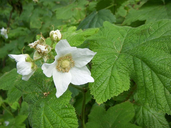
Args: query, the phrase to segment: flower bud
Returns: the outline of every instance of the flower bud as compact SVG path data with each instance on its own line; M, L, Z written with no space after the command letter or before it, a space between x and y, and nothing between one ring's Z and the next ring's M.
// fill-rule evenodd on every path
M49 34L52 40L57 41L61 40L62 36L59 30L55 30L57 31L51 31L50 34Z

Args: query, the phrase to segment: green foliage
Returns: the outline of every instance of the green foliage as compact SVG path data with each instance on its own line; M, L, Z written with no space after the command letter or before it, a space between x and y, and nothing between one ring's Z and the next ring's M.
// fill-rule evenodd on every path
M148 2L142 6L139 10L131 9L126 17L124 22L122 23L125 24L129 25L133 22L138 21L136 20L142 21L146 21L146 23L157 21L163 19L171 19L171 10L170 5L171 7L171 2L170 2L166 4L162 3L162 2L158 4L154 3L151 4L150 1Z
M106 112L105 109L103 107L97 106L93 106L92 111L89 116L89 122L86 124L87 128L92 128L90 127L99 128L141 128L137 126L130 123L129 123L134 116L134 108L132 104L128 102L124 102L126 103L119 104L113 107L110 107Z
M75 111L73 107L69 104L70 96L71 95L69 92L64 94L62 98L58 99L56 97L54 92L49 92L51 93L47 96L41 97L37 102L30 106L30 113L29 117L30 121L32 127L41 128L48 127L46 128L51 127L55 128L56 127L60 127L73 128L78 127L77 120L75 115Z
M37 0L37 2L32 0L0 0L0 29L4 27L7 31L8 39L0 32L0 123L0 127L4 128L8 127L21 128L86 128L140 128L167 128L171 127L171 57L171 4L170 0L78 0ZM67 90L61 97L57 98L55 94L56 90L53 79L45 76L41 68L43 63L52 63L56 55L55 48L59 40L53 40L53 36L50 36L50 31L59 29L61 33L61 39L66 39L72 47L88 48L95 52L97 52L93 59L87 66L91 72L91 76L94 78L94 82L79 86L70 84ZM22 75L18 75L20 69L16 69L16 62L9 57L8 54L29 54L31 58L31 63L35 63L37 66L36 70L28 81L22 80ZM36 49L37 45L31 48L27 45L41 39L42 38L45 51L48 47L48 53L42 53ZM35 51L40 58L34 59Z
M71 27L67 29L69 30L68 31L63 33L63 37L61 38L66 39L69 41L69 42L71 46L78 46L82 44L87 38L87 37L91 36L96 33L97 33L99 29L97 28L91 28L84 31L80 30L82 29L76 31L76 27Z
M140 102L142 104L148 104L157 110L161 110L165 112L170 113L170 97L171 99L170 90L170 77L171 73L170 64L171 59L170 52L170 34L169 32L171 27L170 24L171 22L169 20L165 20L145 25L134 29L127 27L121 27L105 22L103 28L95 35L89 39L94 40L91 47L97 54L93 61L92 74L96 81L90 86L91 92L95 98L98 103L102 103L114 96L116 96L124 91L129 89L130 82L130 78L134 80L137 85L137 91L135 97L136 101Z
M0 89L7 90L8 90L7 97L8 103L11 103L12 104L19 100L19 98L20 98L22 94L21 94L20 90L17 89L15 85L16 85L16 79L20 78L20 79L22 78L18 76L17 71L18 70L14 69L10 71L11 72L6 73L2 76L0 78L0 82L1 84Z
M104 9L99 11L94 11L88 16L79 24L78 29L84 29L91 28L100 27L102 26L104 21L108 21L112 23L113 23L117 20L115 20L115 16L109 11L111 10Z
M168 122L167 122L165 118L165 114L164 113L155 111L148 106L136 106L136 120L137 124L138 124L144 127L157 128L155 127L160 128L169 128Z

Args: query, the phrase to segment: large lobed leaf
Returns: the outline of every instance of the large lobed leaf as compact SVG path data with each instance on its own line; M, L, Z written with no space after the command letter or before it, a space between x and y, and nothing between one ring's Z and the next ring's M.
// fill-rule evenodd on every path
M32 127L35 128L56 128L60 127L69 128L74 128L78 127L77 118L76 119L75 109L69 103L71 93L68 90L63 96L57 99L54 92L52 92L47 96L43 97L37 101L34 105L30 105L30 114L29 119Z
M118 26L111 24L108 22L104 22L104 27L95 35L88 39L94 40L91 44L91 48L97 53L93 60L92 72L95 82L90 85L91 92L98 103L102 103L114 96L116 96L124 91L128 90L130 85L130 79L134 80L137 86L136 96L134 97L136 101L142 104L149 104L150 107L155 108L155 110L161 110L165 112L170 113L171 101L171 85L170 87L171 79L171 57L170 53L171 47L171 20L164 20L145 25L137 28L125 27Z

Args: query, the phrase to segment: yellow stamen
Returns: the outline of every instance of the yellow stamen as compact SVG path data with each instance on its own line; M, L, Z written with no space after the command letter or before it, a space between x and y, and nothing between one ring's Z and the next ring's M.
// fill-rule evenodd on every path
M75 65L71 55L70 54L65 56L60 57L57 61L56 69L60 72L69 72L69 71L73 66L74 68L74 64Z

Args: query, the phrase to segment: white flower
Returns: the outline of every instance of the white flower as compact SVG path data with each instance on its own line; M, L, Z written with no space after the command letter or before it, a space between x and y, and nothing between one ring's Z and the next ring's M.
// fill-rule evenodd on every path
M7 33L7 29L2 28L1 31L1 35L3 35L7 40L8 36Z
M13 59L15 59L15 60L17 63L17 73L21 75L22 75L22 80L25 80L26 81L32 76L36 69L36 65L32 62L32 60L28 54L21 54L19 55L9 54L9 57Z
M6 127L7 126L9 125L9 121L4 121Z
M49 77L53 76L53 80L55 84L57 91L56 96L59 97L67 90L69 84L71 83L75 85L81 85L90 82L94 82L94 80L91 76L91 74L87 67L86 66L87 63L90 62L96 53L86 48L84 49L73 47L71 47L67 41L68 40L60 40L57 44L55 49L57 53L57 56L55 56L55 60L54 62L50 64L44 63L42 66L43 73L48 77Z
M57 31L51 31L50 33L50 37L53 39L51 40L57 41L61 40L62 36L60 32L60 30L55 30Z

